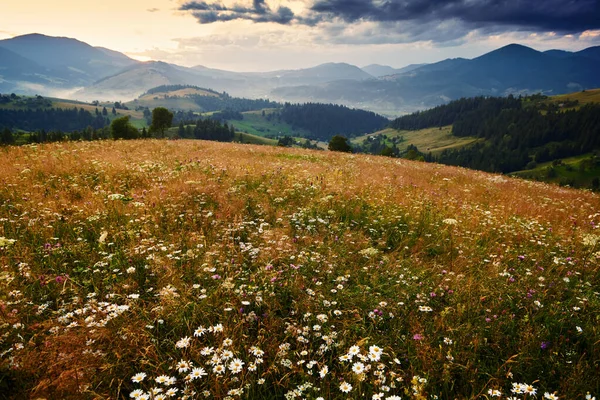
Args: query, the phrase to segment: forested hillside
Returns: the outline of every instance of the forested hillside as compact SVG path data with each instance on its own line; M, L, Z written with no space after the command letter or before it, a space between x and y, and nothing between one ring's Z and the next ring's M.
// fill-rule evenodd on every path
M391 125L396 129L413 130L452 124L452 135L459 137L472 137L484 139L466 147L444 151L436 158L431 159L444 164L456 165L493 172L510 172L532 167L539 163L587 153L600 147L600 105L591 103L580 107L575 103L558 105L544 102L548 97L538 95L523 98L510 96L505 98L487 98L481 97L457 100L443 106L396 119Z
M14 109L0 108L0 129L21 130L27 131L44 130L58 130L68 132L76 130L82 130L88 127L99 129L108 125L107 118L100 114L94 114L81 108L64 109L58 108L26 108Z
M170 100L178 98L185 98L191 100L198 108L197 110L203 112L210 112L226 110L230 110L236 112L242 112L267 108L272 108L281 107L280 103L273 102L266 99L253 99L234 97L225 92L220 93L210 89L206 89L191 85L162 85L149 90L143 95L139 99L147 99L150 95L157 94L150 107L163 106L171 108ZM168 93L181 93L186 89L195 89L185 94L171 95Z
M329 140L335 135L343 135L349 137L361 135L379 130L389 124L389 120L382 116L372 112L349 108L341 105L312 103L298 104L292 104L286 103L279 113L279 117L284 121L290 125L308 130L312 133L311 139Z

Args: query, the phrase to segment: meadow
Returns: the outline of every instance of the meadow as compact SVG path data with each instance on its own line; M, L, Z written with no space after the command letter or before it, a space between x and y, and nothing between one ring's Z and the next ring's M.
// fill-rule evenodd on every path
M442 127L428 128L417 130L398 130L389 128L373 133L350 139L353 144L365 144L369 137L375 137L381 135L385 135L388 139L384 141L390 148L393 144L392 139L398 137L402 139L397 145L399 151L406 151L410 145L415 146L424 153L430 152L434 155L438 155L445 150L458 149L472 144L478 141L478 138L468 137L458 137L452 135L452 125Z
M464 169L383 157L202 141L145 140L59 143L0 148L0 398L26 399L462 399L591 399L600 394L600 336L599 323L600 199L597 194Z

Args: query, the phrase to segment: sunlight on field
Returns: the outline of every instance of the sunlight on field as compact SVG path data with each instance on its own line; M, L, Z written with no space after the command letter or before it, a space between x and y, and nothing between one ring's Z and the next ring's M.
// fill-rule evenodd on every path
M600 198L595 194L462 169L382 157L197 141L149 141L67 143L2 149L0 201L0 392L19 398L50 398L379 399L459 399L504 396L573 399L598 394L599 311Z
M410 145L414 145L422 152L427 153L438 154L444 150L449 149L453 149L463 147L475 142L479 139L468 137L457 137L452 135L452 126L446 126L441 128L430 128L411 131L403 130L387 129L377 132L352 139L352 143L361 143L370 136L376 136L380 134L385 135L389 138L402 137L403 141L399 142L397 146L402 152Z

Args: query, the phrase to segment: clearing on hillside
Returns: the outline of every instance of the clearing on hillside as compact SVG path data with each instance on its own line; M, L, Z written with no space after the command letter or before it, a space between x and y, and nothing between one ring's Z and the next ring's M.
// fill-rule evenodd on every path
M478 139L469 137L457 137L452 135L452 126L439 127L416 130L397 130L389 128L375 133L358 137L351 140L352 143L361 145L368 144L369 138L374 138L380 135L387 135L386 144L390 146L395 143L400 151L405 151L409 145L415 145L421 152L426 153L438 154L447 149L455 149L475 143Z
M599 369L600 199L596 194L459 168L381 157L202 141L142 140L77 142L2 148L0 199L0 392L4 398L47 398L58 399L109 398L318 399L478 399L502 396L578 399L600 395Z

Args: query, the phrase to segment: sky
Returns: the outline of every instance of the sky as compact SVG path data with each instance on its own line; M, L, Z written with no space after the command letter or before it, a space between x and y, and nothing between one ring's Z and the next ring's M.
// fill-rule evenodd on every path
M520 43L538 50L559 49L575 51L600 44L600 0L216 0L197 1L183 0L105 0L98 2L83 0L6 0L0 15L0 39L31 33L75 38L95 46L101 46L122 52L138 60L159 60L186 66L198 65L235 71L263 71L304 68L327 62L345 62L360 66L376 63L395 67L459 57L472 58L511 43Z

